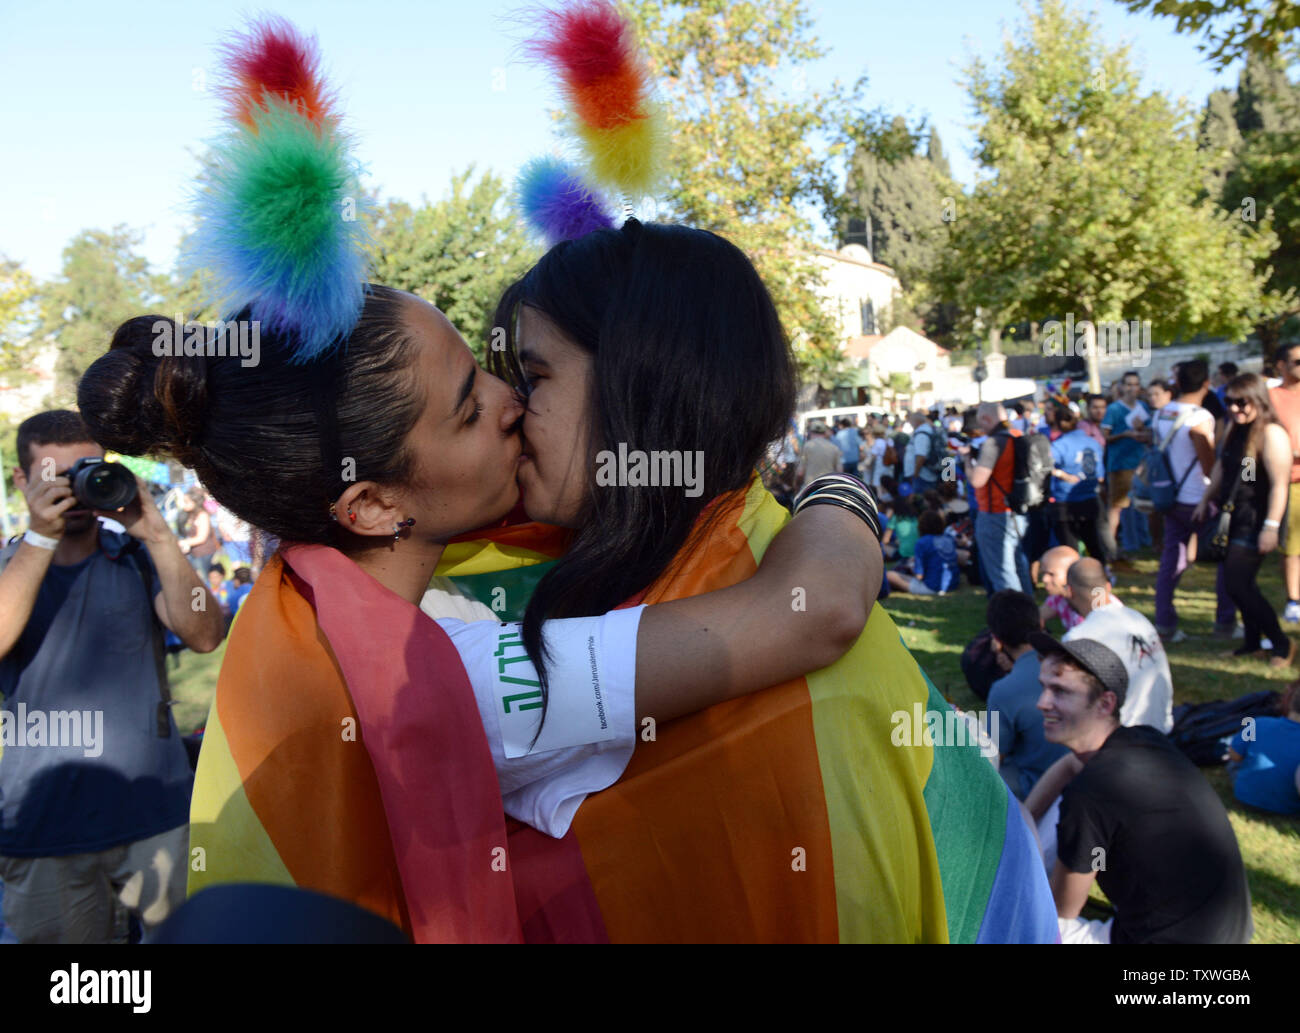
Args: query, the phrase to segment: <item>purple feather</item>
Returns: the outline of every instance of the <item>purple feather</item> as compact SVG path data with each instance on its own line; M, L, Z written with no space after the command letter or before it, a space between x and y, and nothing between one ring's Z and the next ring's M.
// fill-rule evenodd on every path
M599 229L615 227L604 199L589 187L574 168L557 158L548 157L531 160L521 171L516 188L518 203L528 224L552 246L561 241L574 239Z

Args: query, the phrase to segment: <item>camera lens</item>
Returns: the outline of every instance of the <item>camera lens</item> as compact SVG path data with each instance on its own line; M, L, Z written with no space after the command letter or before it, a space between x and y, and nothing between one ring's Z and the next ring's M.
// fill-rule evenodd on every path
M105 461L88 466L76 472L73 483L73 493L81 504L89 508L108 510L117 510L127 505L136 498L137 490L136 482L130 470L118 463Z

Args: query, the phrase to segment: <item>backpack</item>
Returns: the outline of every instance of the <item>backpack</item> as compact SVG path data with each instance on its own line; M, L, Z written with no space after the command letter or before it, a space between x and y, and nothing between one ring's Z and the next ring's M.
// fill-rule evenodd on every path
M1250 717L1277 716L1282 712L1280 704L1282 697L1275 691L1264 690L1250 693L1229 701L1220 700L1197 704L1181 704L1173 709L1174 724L1167 736L1197 766L1214 766L1224 764L1227 759L1228 741L1243 729L1243 719Z
M919 435L924 431L928 431L929 442L928 449L923 465L915 469L915 474L920 474L923 469L933 474L933 479L937 481L943 477L944 465L948 455L947 438L934 428L932 424L923 424L916 429L915 435Z
M1003 494L1009 510L1022 515L1043 505L1049 498L1051 473L1055 464L1050 442L1046 435L1035 433L1012 436L1006 430L997 432L1006 448L1008 439L1013 447L1013 483L1009 493L991 478L989 483L994 483Z
M1007 674L999 665L991 644L992 635L990 629L984 628L964 649L960 661L962 671L972 692L982 701L986 701L992 684Z
M1131 491L1143 511L1150 510L1163 513L1171 510L1185 481L1199 462L1195 455L1188 467L1176 481L1167 451L1175 435L1200 408L1190 407L1179 413L1170 431L1160 443L1153 443L1147 450L1134 476ZM1154 429L1156 418L1151 422Z

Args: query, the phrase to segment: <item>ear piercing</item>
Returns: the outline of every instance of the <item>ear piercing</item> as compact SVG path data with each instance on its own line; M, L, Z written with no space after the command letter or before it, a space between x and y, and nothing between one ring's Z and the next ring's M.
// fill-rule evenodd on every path
M399 540L402 529L408 527L412 527L416 522L414 518L408 518L395 525L394 532L394 540Z
M338 517L335 503L330 503L329 510L330 519L336 522L338 521ZM356 516L349 508L347 514L349 521L355 524Z

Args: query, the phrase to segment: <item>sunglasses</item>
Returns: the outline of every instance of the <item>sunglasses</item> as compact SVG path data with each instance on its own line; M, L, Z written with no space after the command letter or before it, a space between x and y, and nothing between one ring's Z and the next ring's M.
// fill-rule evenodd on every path
M1243 411L1252 405L1251 400L1239 397L1225 397L1226 408Z

